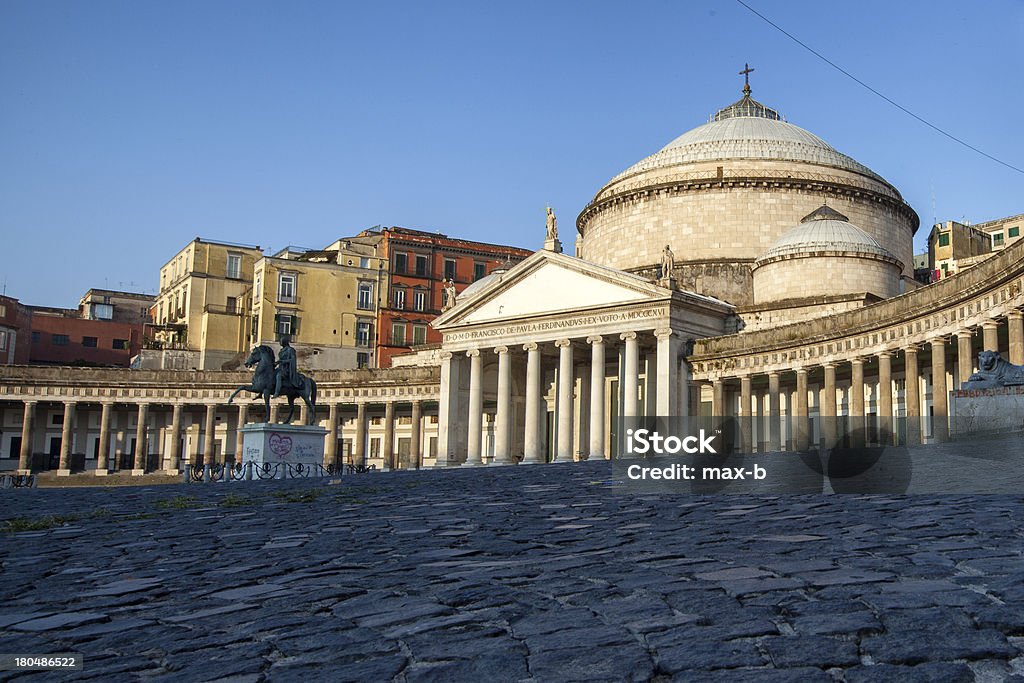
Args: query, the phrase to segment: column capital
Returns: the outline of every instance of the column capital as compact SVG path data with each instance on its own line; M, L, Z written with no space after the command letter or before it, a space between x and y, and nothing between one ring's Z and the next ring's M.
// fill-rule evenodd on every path
M479 357L480 353L479 349L471 349L466 352L466 356L471 358L475 357Z
M493 351L495 354L500 355L507 354L509 350L509 346L502 345L494 348Z
M989 329L998 328L998 320L989 320L982 323L982 327Z
M1017 310L1013 310L1007 313L1007 319L1020 320L1024 319L1024 312Z
M26 406L35 406L38 404L38 400L24 400L23 403Z
M902 347L901 350L906 354L917 354L918 350L918 346L916 344L912 344L907 346Z
M637 333L633 331L628 332L624 332L619 335L620 340L624 341L631 340L637 340Z
M866 360L862 357L857 357L850 359L851 366L852 365L854 365L858 364L863 365L865 361Z
M452 359L454 355L451 351L442 351L439 355L442 361L446 361Z
M562 339L555 341L555 347L562 348L571 346L572 342L570 339Z
M767 373L766 373L769 378L776 377L774 378L779 378L781 374L779 371L771 371Z
M79 401L77 398L68 398L66 399L62 399L62 402L66 405L76 406Z
M939 345L945 345L947 340L945 336L941 336L933 338L928 340L933 347Z
M973 338L975 332L970 328L964 328L956 332L956 336L959 338Z
M837 367L837 363L834 361L827 361L822 363L821 362L821 367L825 369L833 369L833 370Z
M805 367L800 367L795 369L795 371L798 376L802 374L802 375L806 376L808 373L808 369Z
M523 345L523 350L528 352L533 351L537 351L539 347L536 342L528 342Z
M604 340L602 336L598 335L591 335L586 338L587 343L592 344L603 343Z
M654 331L654 336L658 339L664 339L669 338L675 333L669 328L659 328Z

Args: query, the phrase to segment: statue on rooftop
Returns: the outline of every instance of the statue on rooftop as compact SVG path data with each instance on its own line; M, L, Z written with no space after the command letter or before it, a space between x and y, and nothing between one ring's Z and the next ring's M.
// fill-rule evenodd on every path
M546 221L546 240L556 240L558 236L557 229L557 220L552 208L549 206L546 210L547 214Z

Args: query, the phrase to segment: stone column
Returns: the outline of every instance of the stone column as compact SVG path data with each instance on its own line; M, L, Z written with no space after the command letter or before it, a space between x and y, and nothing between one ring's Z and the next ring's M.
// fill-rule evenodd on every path
M847 419L852 439L851 446L856 447L863 447L865 443L865 395L864 372L864 361L860 358L851 359L851 394L849 415Z
M482 464L482 444L483 384L482 358L478 349L467 351L467 355L470 359L470 387L469 394L468 437L467 458L463 466L477 466Z
M658 376L656 386L657 395L656 400L656 414L663 417L675 416L678 403L678 381L677 377L678 367L677 358L679 354L680 343L677 335L673 334L672 329L660 329L655 332L657 340L657 370Z
M768 373L769 411L768 438L769 444L768 449L773 452L781 449L781 412L780 389L780 374L777 372Z
M984 343L983 350L999 351L998 334L998 322L994 320L990 320L982 324L983 332L983 339Z
M205 421L203 435L203 454L202 465L211 465L215 464L214 455L214 440L216 407L215 403L206 405Z
M135 446L134 465L131 474L134 476L140 476L146 474L147 456L148 447L147 443L148 431L147 427L148 417L148 404L144 403L139 403L138 409Z
M366 466L367 452L367 425L366 404L360 401L357 405L354 464L357 468Z
M338 425L338 403L329 403L328 427L327 440L325 447L323 465L326 468L330 466L337 467Z
M906 389L905 394L907 423L907 444L920 443L921 426L920 385L918 359L918 352L916 347L908 347L904 349L905 357L905 383Z
M892 392L891 353L886 350L878 354L879 366L879 390L877 404L877 409L879 421L878 426L879 430L878 437L881 444L886 445L892 443L893 433L893 411Z
M248 404L244 402L238 403L238 412L236 432L235 463L239 464L244 462L244 441L242 429L245 425L247 420Z
M438 412L438 449L435 467L445 467L455 465L459 455L458 444L463 422L460 415L459 402L462 366L461 359L448 352L441 352L440 398Z
M946 375L945 338L931 339L932 399L933 428L932 433L936 439L943 441L948 438L948 393Z
M97 459L95 473L98 476L104 476L109 474L110 468L108 463L109 455L110 422L112 409L112 402L101 402L101 410L100 427Z
M747 453L753 452L753 446L752 413L751 409L752 395L752 379L749 375L740 377L740 402L739 411L741 446L742 452Z
M678 416L685 416L695 415L697 411L691 408L690 401L690 383L691 375L688 361L681 356L678 361L677 376L677 384ZM680 345L685 343L680 339Z
M170 434L170 442L169 459L167 473L171 474L178 472L180 468L181 426L181 422L183 406L179 403L175 403L172 408L172 420Z
M831 448L835 446L838 440L836 380L836 365L830 362L823 365L824 373L823 399L819 411L819 416L821 420L821 435L825 448Z
M961 330L957 332L958 358L958 387L962 387L963 385L973 373L973 351L972 347L973 335L971 329Z
M796 369L796 397L793 424L795 447L797 451L807 451L810 446L810 438L808 414L808 372L805 368Z
M624 341L623 380L623 396L622 415L627 418L639 416L638 402L639 366L639 350L636 332L628 332L620 335L620 339Z
M495 451L493 464L513 464L513 460L510 446L512 401L511 400L511 359L507 345L494 348L494 352L498 357L497 402L495 421Z
M1019 365L1024 365L1024 314L1020 311L1012 311L1007 314L1007 319L1009 342L1009 361L1014 364Z
M554 342L559 349L558 396L558 412L557 416L558 430L556 458L556 462L573 462L573 393L574 387L573 354L572 342L568 338ZM634 391L634 400L637 395Z
M58 476L70 476L70 457L72 450L74 420L76 404L72 401L66 401L64 404L64 411L62 427L62 434L59 461L59 468L57 472Z
M712 381L712 416L716 418L721 418L726 416L725 396L725 384L723 378L719 378Z
M394 412L394 401L387 401L385 405L384 430L385 429L382 446L383 468L386 470L397 469L397 464L395 460L394 445L394 429L395 425Z
M541 355L537 343L529 342L522 347L527 353L525 420L524 463L529 464L543 463L545 459L542 449L541 428Z
M598 460L605 459L605 351L603 336L589 336L586 341L591 345L590 419L590 439L588 460Z
M410 454L410 466L415 469L420 469L422 466L422 400L412 400L411 423Z
M32 460L34 423L37 401L25 401L23 418L21 447L20 452L18 474L31 474Z

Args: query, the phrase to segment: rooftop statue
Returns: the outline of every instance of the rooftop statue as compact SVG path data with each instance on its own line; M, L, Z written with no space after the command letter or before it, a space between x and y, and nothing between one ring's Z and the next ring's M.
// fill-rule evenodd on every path
M662 256L661 275L662 279L669 279L672 277L674 268L674 254L669 245L665 245Z
M986 350L979 353L978 362L979 371L971 375L961 388L966 390L985 389L1024 385L1024 366L1015 365L1002 358L999 352Z
M546 240L554 240L558 238L557 227L557 220L551 207L547 207L546 228Z

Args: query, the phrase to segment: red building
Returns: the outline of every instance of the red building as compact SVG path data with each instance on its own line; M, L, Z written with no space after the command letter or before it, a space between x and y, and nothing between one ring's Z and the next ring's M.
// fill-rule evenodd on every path
M376 252L389 260L389 291L381 293L377 335L377 360L379 367L391 367L391 358L427 344L440 343L441 337L429 324L441 313L444 280L453 279L458 292L510 261L513 265L533 253L520 248L452 238L445 235L397 227L362 232L358 238L380 237Z
M25 365L30 363L31 315L30 310L16 299L5 296L0 296L0 365Z
M30 307L32 312L31 321L31 345L30 360L31 364L129 367L131 358L140 352L142 342L141 325L105 320L96 320L81 318L78 310L41 307Z

